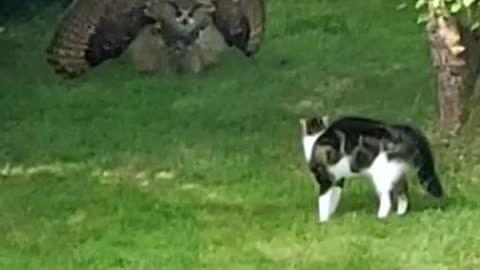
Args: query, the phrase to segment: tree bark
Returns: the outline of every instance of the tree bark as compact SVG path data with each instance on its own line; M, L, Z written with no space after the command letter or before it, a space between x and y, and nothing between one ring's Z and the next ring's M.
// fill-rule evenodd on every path
M468 99L472 96L479 68L479 49L478 42L474 37L473 32L461 25L461 23L453 17L446 18L431 15L426 27L429 42L432 62L436 72L437 102L438 124L440 132L443 136L457 136L462 126L467 120L469 113Z

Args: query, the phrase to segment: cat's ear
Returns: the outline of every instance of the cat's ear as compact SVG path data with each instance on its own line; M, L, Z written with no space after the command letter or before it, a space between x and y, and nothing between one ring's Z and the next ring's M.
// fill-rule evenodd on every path
M302 136L306 136L308 135L307 130L307 120L305 118L301 118L300 117L299 122L301 128L301 132Z
M326 127L330 124L330 121L329 116L325 115L326 116L322 116L322 119L321 117L323 124L323 126Z
M319 129L322 130L327 128L329 124L329 120L328 116L323 116L321 117L317 117L315 118L316 126L318 126Z

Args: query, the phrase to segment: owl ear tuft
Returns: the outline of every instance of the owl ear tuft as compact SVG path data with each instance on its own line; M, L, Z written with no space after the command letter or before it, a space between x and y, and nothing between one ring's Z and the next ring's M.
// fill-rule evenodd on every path
M210 13L212 13L216 11L216 7L212 0L197 0L197 3L201 6L198 8L205 12Z

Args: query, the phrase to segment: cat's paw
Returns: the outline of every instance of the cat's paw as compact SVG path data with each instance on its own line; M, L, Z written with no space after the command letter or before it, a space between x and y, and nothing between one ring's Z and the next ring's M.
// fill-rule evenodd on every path
M330 219L329 217L319 217L318 221L320 224L327 223L331 220Z
M389 212L379 211L378 215L377 213L377 218L380 220L384 220L388 218L389 214Z
M397 207L396 211L397 215L401 216L405 214L407 214L406 213L408 209L408 200L404 198L399 198L399 199L397 203Z

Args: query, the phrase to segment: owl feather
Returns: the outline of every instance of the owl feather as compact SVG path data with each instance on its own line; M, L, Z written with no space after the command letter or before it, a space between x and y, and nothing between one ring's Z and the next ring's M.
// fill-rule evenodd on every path
M216 0L217 11L214 15L214 19L215 23L224 36L228 45L238 47L246 56L252 56L258 51L263 40L265 31L265 22L266 12L264 2L263 0Z

